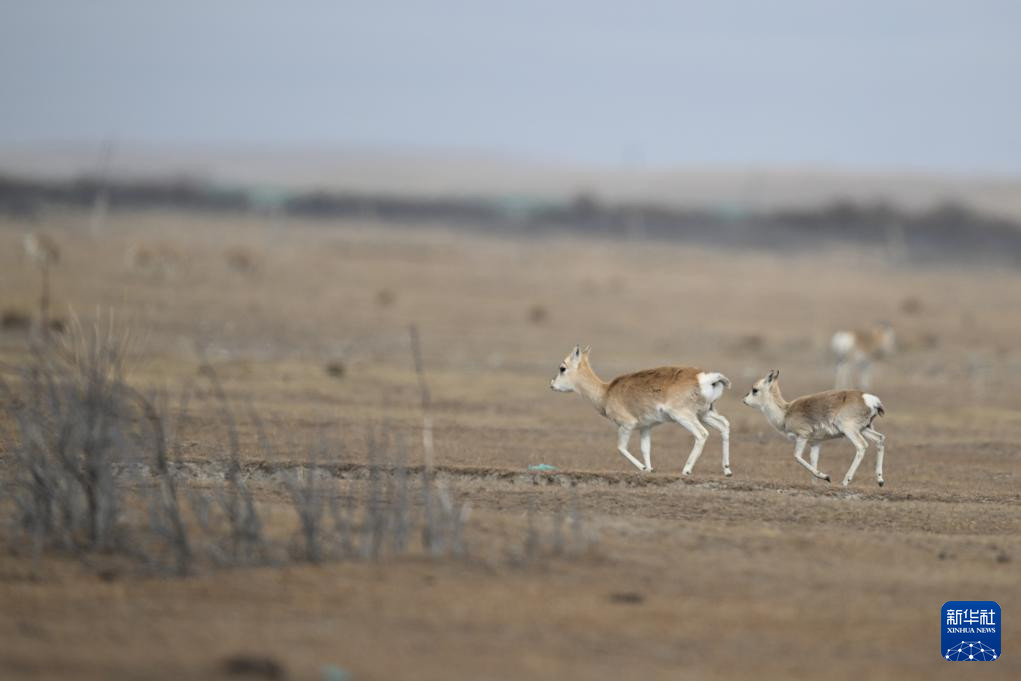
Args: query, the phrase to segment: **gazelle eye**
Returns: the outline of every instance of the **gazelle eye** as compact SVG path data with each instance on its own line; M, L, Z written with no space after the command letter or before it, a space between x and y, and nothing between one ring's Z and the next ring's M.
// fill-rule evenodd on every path
M561 374L566 372L566 368L565 366L561 366L559 370Z
M757 388L753 388L751 391L753 395L757 394L758 393L758 389Z

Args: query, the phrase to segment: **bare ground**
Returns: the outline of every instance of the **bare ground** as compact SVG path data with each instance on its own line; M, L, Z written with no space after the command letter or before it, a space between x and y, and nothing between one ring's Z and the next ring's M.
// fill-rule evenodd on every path
M355 488L364 480L369 423L418 442L421 414L406 325L419 324L433 399L439 474L472 508L469 560L434 563L426 559L207 572L184 580L145 578L127 572L101 578L76 562L47 558L36 576L24 556L0 557L0 678L220 678L223 658L241 651L273 656L293 679L321 679L323 665L340 665L359 679L562 678L959 678L963 672L938 657L940 605L950 599L996 599L1009 623L1021 609L1021 447L1020 274L1005 270L905 269L874 252L790 258L644 242L620 243L563 238L519 242L419 228L382 230L369 223L275 225L265 219L199 218L169 214L121 215L97 238L84 234L85 216L56 214L45 219L64 249L54 282L55 299L87 319L107 305L140 334L131 379L149 387L193 387L183 467L196 485L218 474L226 452L221 413L198 373L200 351L214 364L234 404L252 403L284 446L263 452L248 425L241 432L246 473L278 525L293 522L277 485L283 471L313 463ZM823 348L831 331L880 319L894 322L904 349L879 372L874 387L889 411L878 427L888 435L885 488L875 486L869 454L850 489L812 482L790 455L790 445L738 400L753 379L778 366L787 396L828 387L833 376ZM712 438L690 481L677 476L691 443L687 432L664 426L653 433L653 474L640 474L614 452L614 430L578 397L550 393L547 381L574 342L592 343L594 367L604 375L678 362L725 372L735 383L718 407L733 422L733 479L720 475L718 439ZM588 553L519 566L511 558L520 548L530 507L545 524L575 506L599 541ZM36 292L35 276L16 243L25 224L0 225L0 306L30 311ZM989 678L1017 678L1021 637L1008 623L1001 659L982 670ZM823 447L821 467L839 480L851 459L850 445L835 442ZM24 335L10 330L0 334L2 360L18 363L24 356ZM311 444L327 436L345 443L328 461L313 461ZM526 472L535 462L557 466L551 475ZM154 261L138 258L140 247L164 254Z

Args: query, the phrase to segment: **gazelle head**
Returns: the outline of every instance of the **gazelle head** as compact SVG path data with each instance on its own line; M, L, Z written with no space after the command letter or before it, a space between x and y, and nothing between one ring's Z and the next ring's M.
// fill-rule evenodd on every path
M558 373L550 382L551 389L560 392L571 392L577 390L576 380L578 376L578 372L579 368L583 363L587 363L587 357L591 346L587 346L583 349L577 344L559 366Z
M743 399L743 403L748 406L761 409L765 403L779 375L779 369L772 369L766 376L754 383L750 390Z

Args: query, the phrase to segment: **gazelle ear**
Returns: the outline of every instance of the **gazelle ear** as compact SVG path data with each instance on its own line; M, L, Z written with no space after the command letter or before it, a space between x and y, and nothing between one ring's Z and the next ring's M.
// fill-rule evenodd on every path
M590 345L586 345L584 349L582 350L582 354L587 356L590 353L591 347Z
M779 369L772 369L769 373L767 378L767 382L771 383L777 379L779 375Z
M567 360L570 365L575 366L580 362L581 354L581 350L580 345L576 345L573 350L569 355Z

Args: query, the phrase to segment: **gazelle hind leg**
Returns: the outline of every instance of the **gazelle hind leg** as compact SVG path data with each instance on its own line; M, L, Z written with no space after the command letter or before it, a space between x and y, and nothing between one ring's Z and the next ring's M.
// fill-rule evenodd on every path
M651 457L651 427L646 426L640 429L640 446L644 461L644 468L645 472L652 472Z
M852 376L853 366L851 360L845 357L839 360L836 365L835 388L840 389L848 388L852 387Z
M862 431L863 436L876 444L876 475L878 484L881 488L884 484L883 469L884 452L885 448L885 436L869 426Z
M820 452L821 445L818 443L813 443L810 447L809 457L809 461L811 465L814 469L818 470L818 464Z
M727 419L712 408L710 408L702 417L702 422L707 425L716 429L721 433L722 445L722 464L724 475L728 477L732 476L732 472L729 461L729 445L730 425Z
M694 466L701 454L708 436L708 431L702 424L694 414L683 412L670 412L671 419L691 432L695 438L694 444L683 469L682 474L686 476L690 475Z
M842 484L845 487L849 486L860 464L864 457L867 447L867 442L860 432L851 431L844 434L852 443L855 447L856 453L851 465L846 474Z
M807 440L799 437L796 442L796 446L794 454L796 461L807 469L815 477L829 482L831 479L829 475L821 472L813 465L807 461L805 461L802 455L807 444Z
M620 426L618 430L618 443L617 448L620 453L640 470L644 470L644 465L630 453L627 448L633 426Z

